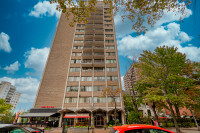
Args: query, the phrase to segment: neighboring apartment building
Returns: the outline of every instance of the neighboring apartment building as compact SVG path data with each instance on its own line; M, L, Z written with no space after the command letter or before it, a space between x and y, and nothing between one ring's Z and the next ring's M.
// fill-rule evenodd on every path
M124 84L125 92L126 94L135 95L137 96L137 91L135 90L134 92L133 87L133 86L139 79L140 72L139 69L134 66L136 64L134 64L130 66L123 79L124 80ZM138 108L139 111L143 112L143 116L152 116L154 115L152 109L147 105L141 104Z
M114 21L110 14L106 10L110 7L105 6L103 2L97 2L97 11L91 14L87 24L81 23L77 23L74 27L70 27L65 14L61 15L60 19L53 42L47 62L44 71L40 84L33 109L31 109L30 113L22 117L36 117L35 113L42 112L47 117L51 117L44 113L51 112L57 113L57 111L61 114L60 125L62 121L62 118L81 114L83 115L87 115L94 120L94 126L103 126L105 121L109 121L114 119L114 110L113 97L109 96L103 97L102 93L104 89L108 87L113 89L122 88L121 83L119 63ZM117 118L121 123L125 123L124 112L124 107L122 94L120 94L115 96L117 104Z
M21 93L16 92L16 87L12 85L11 84L11 83L3 81L0 83L0 98L5 99L6 101L6 103L11 103L13 105L12 109L15 109L16 108L20 98L21 94Z

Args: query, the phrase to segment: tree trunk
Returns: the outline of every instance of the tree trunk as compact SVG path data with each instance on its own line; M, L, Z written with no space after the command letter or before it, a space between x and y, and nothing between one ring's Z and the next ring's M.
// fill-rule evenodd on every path
M115 102L115 111L114 115L115 121L115 127L116 125L116 99Z
M176 115L179 120L181 119L180 114L179 108L177 104L175 104L174 107L175 107Z
M155 117L158 123L159 126L158 116L156 112L156 106L155 102L153 102L152 109Z
M136 101L134 97L135 97L135 92L134 92L134 89L132 90L133 95L131 95L132 100L136 113L139 114L139 110L138 110L138 107ZM137 116L138 117L138 121L141 122L140 116ZM133 97L134 96L134 97Z
M191 108L191 105L189 105L189 109L192 115L194 120L197 127L198 131L200 131L200 128L197 122L193 112Z
M179 129L177 121L175 115L175 114L171 103L168 99L167 102L170 108L171 113L175 126L177 133L181 133L180 129Z

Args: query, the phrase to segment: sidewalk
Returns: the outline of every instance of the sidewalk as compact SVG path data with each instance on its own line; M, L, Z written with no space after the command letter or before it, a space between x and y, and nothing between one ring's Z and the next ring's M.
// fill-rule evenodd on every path
M198 131L196 127L192 127L194 128L180 128L183 133L200 133L200 131ZM165 128L173 132L176 132L176 129L174 128Z

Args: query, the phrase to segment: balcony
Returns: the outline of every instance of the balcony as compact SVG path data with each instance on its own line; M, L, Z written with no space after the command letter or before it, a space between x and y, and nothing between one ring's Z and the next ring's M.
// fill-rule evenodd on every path
M104 59L105 55L104 56L104 52L95 52L94 55L94 59Z
M104 45L104 40L95 40L95 45Z
M88 52L92 51L92 46L84 46L83 49L84 52L88 51Z
M104 60L94 60L94 67L104 67L105 65L105 64Z
M92 67L93 65L92 60L84 60L81 62L82 66L83 67Z
M92 59L92 53L83 53L82 56L83 59Z

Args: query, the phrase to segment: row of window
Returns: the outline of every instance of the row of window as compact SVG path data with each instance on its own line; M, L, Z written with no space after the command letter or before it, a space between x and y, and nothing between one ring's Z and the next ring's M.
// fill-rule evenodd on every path
M84 32L84 29L76 29L76 32ZM105 32L113 32L113 29L105 29ZM111 22L111 20L104 20L107 21ZM97 30L96 28L95 30ZM109 27L110 27L110 26L109 25Z
M82 40L74 40L74 43L84 43L84 41ZM114 40L105 40L105 43L114 43ZM93 42L93 40L88 40L91 42ZM99 40L102 41L104 40ZM96 41L98 41L97 39Z
M79 59L72 59L71 62L73 64L77 64L81 63L81 60ZM106 63L116 63L116 60L114 59L108 59L107 58ZM88 59L87 60L83 60L83 63L92 63L92 60ZM104 60L94 60L95 63L104 63Z
M67 88L67 92L78 92L79 87L77 86L68 86ZM81 86L80 89L81 92L85 92L92 91L92 86ZM94 86L94 90L95 92L102 91L103 91L105 87L103 86Z
M78 76L70 76L69 78L68 76L68 81L80 81L80 77ZM105 77L103 76L95 76L94 79L94 81L105 81ZM118 81L118 77L116 76L108 76L107 79L107 81ZM92 77L86 76L85 77L81 77L81 81L92 81Z
M106 102L106 98L104 97L93 97L93 102L96 103L105 103ZM80 97L79 100L80 103L91 103L92 101L92 97ZM68 97L65 99L65 103L77 103L77 99L78 101L77 97ZM115 101L118 103L120 103L120 97L108 97L108 103L113 103Z
M83 49L83 46L73 46L73 49ZM115 49L115 46L105 46L105 49Z
M84 72L89 72L93 71L93 68L91 67L83 67L82 70ZM94 71L97 72L103 72L104 71L104 67L94 67ZM112 67L110 68L106 68L106 71L109 72L117 72L117 68L116 67ZM81 69L77 67L75 68L70 68L70 72L80 72Z
M75 34L75 37L84 37L84 34ZM105 34L105 37L113 37L113 34ZM91 35L93 35L92 33ZM102 35L103 37L103 34Z
M80 52L74 52L73 51L72 56L81 56L83 54ZM115 56L115 52L106 52L106 56ZM102 52L95 52L94 55L104 55L104 53ZM84 55L92 55L92 53L91 53L87 52L89 53L84 53Z

